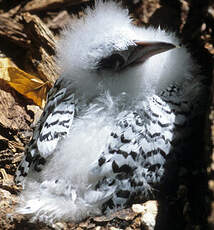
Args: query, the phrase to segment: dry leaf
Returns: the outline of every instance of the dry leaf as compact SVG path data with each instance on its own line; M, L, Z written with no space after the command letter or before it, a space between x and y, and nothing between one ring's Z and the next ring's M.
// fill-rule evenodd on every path
M21 94L30 99L33 100L34 103L42 108L44 108L45 103L48 90L51 88L51 83L47 81L48 82L44 82L40 79L34 76L23 71L17 67L7 58L0 58L0 74L1 72L0 78L8 82L8 84Z
M10 67L9 66L8 71L10 78L9 84L20 93L28 98L32 99L34 102L36 104L43 108L45 104L47 92L50 87L50 83L48 82L44 82L38 78L23 71L15 67Z

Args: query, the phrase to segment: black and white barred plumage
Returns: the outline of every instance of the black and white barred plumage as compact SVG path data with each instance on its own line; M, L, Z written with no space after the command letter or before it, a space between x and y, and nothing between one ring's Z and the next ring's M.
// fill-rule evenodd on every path
M203 88L198 70L190 55L184 47L174 48L180 43L175 36L159 29L147 28L138 28L132 25L127 12L114 2L105 3L97 2L94 10L88 9L85 18L80 20L65 31L58 49L58 62L61 67L62 73L49 93L47 104L30 143L26 149L26 154L18 168L16 180L24 185L24 190L21 195L22 203L19 209L19 213L32 214L33 221L37 219L46 222L51 222L62 219L78 221L88 216L101 214L127 206L136 201L145 200L154 195L160 184L164 182L168 165L178 157L188 148L188 140L193 133L194 120L200 113L200 107Z

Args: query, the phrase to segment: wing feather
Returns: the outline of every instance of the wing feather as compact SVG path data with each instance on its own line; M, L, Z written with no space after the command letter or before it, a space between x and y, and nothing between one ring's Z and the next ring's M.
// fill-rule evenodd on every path
M70 93L66 88L62 88L62 84L61 79L58 79L55 84L53 88L49 92L47 102L42 115L34 131L33 136L25 151L25 155L17 169L15 181L18 183L22 182L27 175L31 165L34 164L34 170L39 171L41 170L40 165L45 164L45 159L52 154L55 150L59 141L64 138L68 135L73 121L75 109L75 103L74 94Z
M60 103L56 106L43 123L41 131L37 140L37 147L42 157L46 158L48 156L55 150L60 139L65 136L68 135L70 129L73 121L75 105L74 104L74 96L73 94L68 97L63 98Z

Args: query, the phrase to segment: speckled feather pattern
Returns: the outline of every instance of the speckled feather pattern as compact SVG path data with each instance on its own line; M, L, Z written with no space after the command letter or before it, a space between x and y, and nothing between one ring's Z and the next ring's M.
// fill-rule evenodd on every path
M79 221L91 215L107 214L112 211L126 207L134 202L146 200L154 196L159 187L166 179L168 167L172 159L176 160L188 146L188 142L193 134L193 122L200 115L204 88L201 82L202 77L198 73L198 67L194 62L185 47L174 49L151 57L142 64L128 67L122 71L104 70L97 68L101 60L121 51L128 55L129 47L135 48L134 41L138 40L167 42L178 45L180 41L172 34L159 29L147 28L138 28L132 25L127 10L122 9L120 5L113 2L103 3L99 0L95 6L95 10L87 9L85 18L78 21L76 25L71 25L66 29L58 46L57 57L57 62L61 68L61 75L49 93L46 106L29 144L26 148L26 153L18 168L16 176L16 183L22 183L24 189L20 197L20 205L16 212L24 214L30 214L33 221L37 220L50 223L60 220L71 221Z

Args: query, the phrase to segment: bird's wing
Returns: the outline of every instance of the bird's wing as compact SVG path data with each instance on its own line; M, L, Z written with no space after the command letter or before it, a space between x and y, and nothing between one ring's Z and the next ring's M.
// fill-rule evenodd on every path
M33 136L29 144L26 148L25 155L20 164L17 170L16 177L16 182L22 181L21 177L25 177L27 174L32 163L34 164L34 169L37 171L41 171L40 166L45 163L45 159L52 154L55 150L59 141L63 138L67 136L71 127L74 116L75 104L74 98L74 94L69 93L66 88L62 88L60 79L56 81L56 82L53 88L49 92L45 108L36 128L35 128Z
M145 102L140 110L135 112L129 112L121 117L118 121L112 133L106 148L101 155L97 162L93 166L91 171L92 175L99 175L98 182L95 188L102 191L111 190L112 192L112 199L110 199L104 208L111 207L116 207L119 205L125 205L126 200L131 198L138 192L146 197L149 195L154 184L158 183L164 172L164 166L167 156L171 150L171 146L170 142L172 138L172 131L174 127L174 115L169 106L158 97L151 97L148 102Z
M70 129L73 120L74 114L74 110L75 106L74 101L74 94L68 95L66 95L66 90L67 89L63 88L55 94L50 97L48 101L48 103L45 109L47 114L46 116L44 113L44 118L41 119L42 123L41 130L38 137L37 142L37 146L38 150L43 157L45 158L51 154L56 148L59 140L67 135Z

